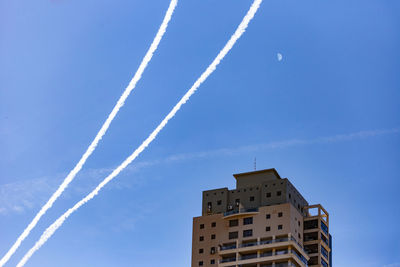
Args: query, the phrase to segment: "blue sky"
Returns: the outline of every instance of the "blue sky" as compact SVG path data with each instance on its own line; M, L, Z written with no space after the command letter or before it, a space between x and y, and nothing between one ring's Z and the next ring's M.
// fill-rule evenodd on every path
M330 213L334 247L334 265L342 267L368 266L400 266L400 231L396 224L400 218L398 203L400 144L400 51L400 3L395 0L347 0L329 1L265 0L246 32L219 67L144 153L97 197L74 214L43 248L32 257L26 266L95 266L190 267L192 218L201 214L201 190L235 186L232 174L252 170L255 156L258 169L275 167L283 177L288 177L310 203L321 203ZM84 1L49 0L45 1L0 1L0 176L0 254L4 254L84 152L133 75L159 26L169 4L168 0L138 1ZM68 208L85 195L141 143L210 63L234 31L251 4L251 0L218 0L180 1L164 38L141 80L83 170L23 244L8 265L13 266L34 243L45 228ZM283 55L282 61L277 61L277 52Z

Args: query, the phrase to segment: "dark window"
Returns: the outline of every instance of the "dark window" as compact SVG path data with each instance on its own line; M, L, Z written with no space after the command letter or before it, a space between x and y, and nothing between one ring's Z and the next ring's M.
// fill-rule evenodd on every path
M233 227L238 226L238 220L236 219L234 220L230 220L229 223L229 227Z
M210 262L210 264L215 264L215 260L213 259L211 259Z
M254 195L253 197L252 195L250 198L250 201L254 201L255 199Z
M238 232L237 231L235 232L229 232L229 239L234 239L238 238Z
M289 199L291 199L291 194L289 192Z
M215 233L214 235L213 233L211 236L211 239L215 239L216 237Z
M215 247L211 247L210 252L210 254L215 254L216 250L216 248Z
M278 214L278 217L282 217L283 215L282 211L281 213L280 211Z
M219 199L217 202L217 205L221 205L222 203L221 199L220 201Z
M271 230L270 226L267 226L266 229L267 232Z
M203 261L199 261L199 266L203 266Z
M270 214L266 214L266 219L270 219L271 217L271 215Z
M200 224L200 229L204 229L204 224Z
M211 227L216 227L216 222L212 222Z
M277 191L277 196L281 196L282 192L281 194L281 191Z
M283 229L283 225L278 225L278 230L282 230Z
M199 248L199 254L202 254L204 251L205 250L201 248L200 250Z
M304 224L304 230L313 229L318 228L318 221L316 218L315 220L305 221Z
M235 205L238 207L240 204L240 199L236 199L235 201Z
M243 221L243 225L246 225L253 224L253 217L247 217L249 218L244 218Z
M300 226L300 221L298 221L298 226Z
M298 233L298 236L301 241L301 235L302 234Z
M200 236L199 239L199 241L204 241L204 236Z
M243 233L243 237L251 237L252 235L252 230L250 229L248 230L244 230Z
M271 193L269 191L267 194L266 192L266 197L269 198L271 197Z

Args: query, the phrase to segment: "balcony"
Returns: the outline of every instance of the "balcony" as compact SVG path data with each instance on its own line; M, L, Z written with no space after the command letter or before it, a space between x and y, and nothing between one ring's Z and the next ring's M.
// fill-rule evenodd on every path
M236 257L230 257L232 258L228 258L222 259L218 262L222 263L220 264L225 263L232 262L236 261Z
M224 217L229 217L229 218L240 215L245 215L254 214L258 213L259 209L257 208L248 208L246 209L235 210L229 211L224 213Z
M275 265L269 264L260 265L260 267L298 267L292 263L275 263Z
M267 240L257 241L239 244L238 248L246 248L256 246L261 246L265 245L278 243L287 242L291 241L295 243L299 248L300 249L306 253L302 247L297 241L295 238L291 237L284 237L286 238L282 238ZM220 247L220 252L223 251L229 253L229 250L237 249L237 248L236 244L232 245Z
M269 240L257 241L246 243L239 244L238 246L234 245L220 247L219 255L223 257L225 255L226 258L221 260L220 263L236 261L236 257L231 256L234 253L239 252L241 255L238 260L240 264L250 264L266 262L276 260L284 260L290 257L296 260L297 263L302 266L308 266L307 264L308 256L303 256L302 253L307 254L297 241L292 237L282 238ZM295 249L288 250L286 246L290 246L291 244ZM275 252L271 251L276 248Z
M240 266L248 264L260 263L268 261L281 261L286 259L289 257L293 258L299 265L303 266L308 267L307 259L299 254L293 250L289 251L285 249L281 250L278 250L274 253L270 252L258 254L256 253L249 254L240 256L237 263ZM230 266L223 263L231 263L236 261L236 257L228 257L230 258L221 259L219 262L221 267ZM289 265L289 263L279 263L274 265L275 267L284 266L296 266L294 265ZM271 266L273 265L266 265L260 266Z

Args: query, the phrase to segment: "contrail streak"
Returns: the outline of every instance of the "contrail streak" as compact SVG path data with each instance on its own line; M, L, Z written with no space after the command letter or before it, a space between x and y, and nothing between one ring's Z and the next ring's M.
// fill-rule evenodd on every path
M24 256L17 266L18 267L22 267L37 250L47 241L69 216L87 202L96 196L105 185L113 179L137 157L157 136L160 131L165 127L169 120L173 118L180 108L185 104L198 88L208 77L214 71L221 61L230 50L245 31L249 23L254 16L261 4L263 0L254 0L252 5L234 33L224 47L213 61L193 85L162 121L140 146L127 158L89 194L68 210L51 225L47 228L40 238L35 244Z
M160 42L167 28L169 22L172 16L178 1L179 0L171 0L169 7L157 33L152 43L135 74L116 104L94 139L77 164L64 180L55 192L37 214L31 222L19 237L14 244L0 261L0 266L4 265L16 251L24 239L28 236L30 232L36 225L40 219L53 204L71 182L84 165L86 161L96 148L99 142L105 134L111 123L125 102L131 92L135 87L137 83L141 78L144 71L150 61Z

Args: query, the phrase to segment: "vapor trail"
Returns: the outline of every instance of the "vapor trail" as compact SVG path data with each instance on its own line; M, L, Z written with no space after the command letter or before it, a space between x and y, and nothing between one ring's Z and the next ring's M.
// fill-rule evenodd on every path
M185 104L198 88L216 68L221 61L230 50L245 31L249 23L254 16L261 4L263 0L254 0L254 1L247 13L234 33L224 47L213 61L193 85L162 121L140 146L127 158L89 194L77 203L60 217L51 225L47 228L35 244L24 256L17 266L18 267L22 267L37 250L47 241L69 216L87 202L96 196L105 185L113 179L137 157L157 136L160 131L165 127L169 120L173 118L183 104Z
M94 139L79 161L55 192L37 214L31 222L19 237L14 244L0 261L0 267L4 265L16 251L24 239L28 236L30 232L36 225L40 219L68 186L84 165L86 161L96 148L99 142L102 138L120 109L124 104L129 95L141 78L144 71L150 61L160 42L167 28L169 22L172 16L178 1L179 0L171 0L169 7L157 33L152 43L135 74L116 104Z

